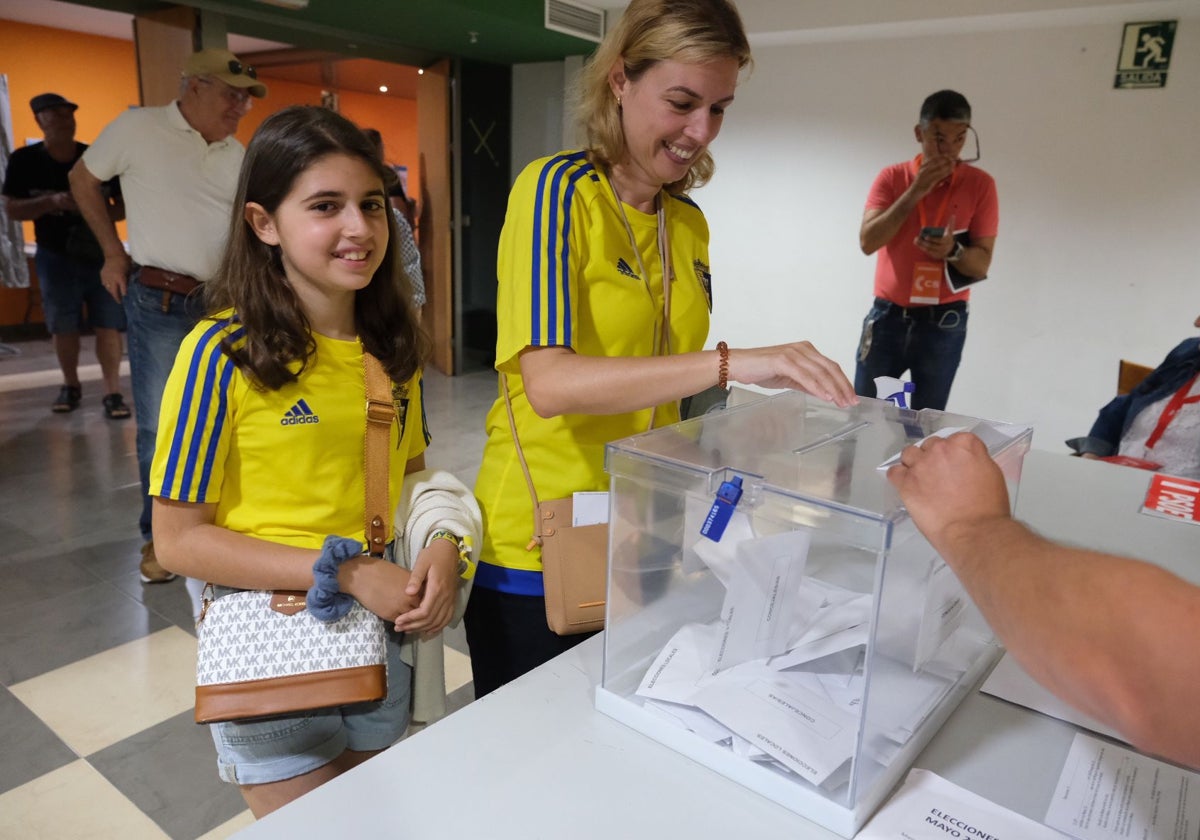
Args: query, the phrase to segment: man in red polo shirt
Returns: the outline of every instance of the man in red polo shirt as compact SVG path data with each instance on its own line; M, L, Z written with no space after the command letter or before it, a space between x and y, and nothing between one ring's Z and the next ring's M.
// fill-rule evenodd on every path
M876 396L875 377L899 377L908 370L915 388L911 407L944 410L965 343L970 285L987 277L998 227L998 202L993 177L971 164L979 159L978 138L971 126L971 108L964 95L949 89L931 94L923 103L914 133L922 151L914 159L888 166L876 177L867 200L860 232L860 246L866 255L878 252L874 286L875 302L864 322L857 357L855 388L859 395ZM960 156L973 135L973 148L966 160Z

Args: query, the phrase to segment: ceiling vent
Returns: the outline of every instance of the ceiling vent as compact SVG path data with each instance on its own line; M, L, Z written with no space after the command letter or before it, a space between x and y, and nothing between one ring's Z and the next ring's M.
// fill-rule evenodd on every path
M545 0L545 28L594 42L600 42L605 34L605 10L566 0Z

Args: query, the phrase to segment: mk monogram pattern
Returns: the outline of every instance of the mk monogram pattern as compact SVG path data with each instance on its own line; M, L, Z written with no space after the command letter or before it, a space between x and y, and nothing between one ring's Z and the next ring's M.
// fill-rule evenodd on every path
M245 591L224 595L210 604L198 628L197 681L198 686L232 683L372 665L384 664L386 658L384 625L381 619L356 602L347 616L332 622L321 622L305 610L289 616L270 609L271 592Z

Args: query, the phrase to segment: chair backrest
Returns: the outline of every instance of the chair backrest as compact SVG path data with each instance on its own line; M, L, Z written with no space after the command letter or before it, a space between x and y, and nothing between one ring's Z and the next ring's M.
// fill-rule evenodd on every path
M1153 368L1130 362L1126 360L1120 360L1119 364L1117 394L1122 395L1128 394L1152 372Z

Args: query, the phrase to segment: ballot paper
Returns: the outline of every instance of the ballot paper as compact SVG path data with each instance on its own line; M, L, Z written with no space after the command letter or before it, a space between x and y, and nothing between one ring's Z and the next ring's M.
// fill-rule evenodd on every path
M578 527L597 524L605 524L609 522L609 493L602 491L580 491L573 494L572 503L572 527Z
M811 539L807 528L766 537L742 541L737 544L736 561L732 567L722 608L723 636L716 652L714 670L719 671L740 663L781 654L788 651L792 627L809 621L803 614L806 600L799 597Z
M717 621L709 624L694 623L685 625L679 629L659 653L644 676L636 692L639 696L689 705L698 687L712 677L712 664L722 627Z
M982 692L1090 730L1120 740L1124 740L1117 731L1066 704L1035 681L1026 673L1010 654L1006 653L980 688Z
M1200 832L1200 774L1148 757L1122 746L1111 744L1084 733L1077 733L1070 749L1045 819L1045 823L1082 840L1194 840Z
M998 840L1061 840L1061 834L1024 816L1002 807L927 770L912 768L903 784L856 836L856 840L946 840L950 838L994 838Z
M959 432L968 430L964 427L947 427L938 430L926 436L916 443L918 446L928 440L935 438L947 438ZM894 465L900 462L903 450L901 450L890 457L877 466L877 470L885 471Z
M727 676L710 681L695 694L695 704L737 734L793 772L818 786L850 759L854 747L858 718L835 707L824 693L818 694L801 687L796 680L786 680L776 673L773 677L739 678Z

